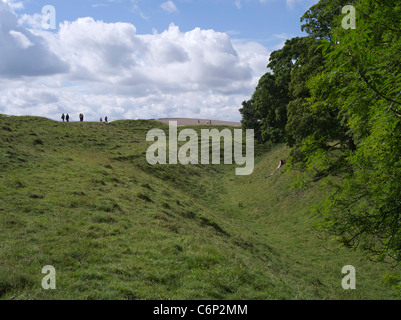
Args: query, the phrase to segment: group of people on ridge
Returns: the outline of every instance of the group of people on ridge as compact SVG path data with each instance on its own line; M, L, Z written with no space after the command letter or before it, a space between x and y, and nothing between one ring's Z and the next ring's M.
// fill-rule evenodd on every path
M65 115L64 112L61 117L62 121L65 122L65 121L69 122L69 118L70 118L69 114Z
M66 116L63 112L61 118L63 122L69 122L70 117L69 114L66 114ZM81 113L79 114L80 122L83 122L84 120L84 115ZM107 116L104 119L107 124L108 121L108 117ZM103 119L101 118L100 117L100 122L103 122Z

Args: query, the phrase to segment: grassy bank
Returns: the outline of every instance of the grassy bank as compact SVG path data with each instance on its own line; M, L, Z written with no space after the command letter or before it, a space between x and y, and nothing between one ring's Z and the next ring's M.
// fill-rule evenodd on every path
M152 166L147 163L145 153L150 143L145 141L146 133L153 128L169 129L165 124L151 121L118 121L111 123L62 123L35 117L0 117L0 298L5 299L395 299L394 292L382 284L381 279L387 271L385 266L365 261L360 254L339 249L332 243L318 238L311 230L315 218L308 211L309 206L319 200L324 191L317 188L304 193L288 188L291 178L282 169L269 178L264 179L290 151L284 146L277 146L268 152L259 152L254 173L249 176L235 176L235 165L162 165ZM345 291L341 286L343 265L353 265L357 271L357 290ZM50 264L56 268L57 290L43 290L41 268Z

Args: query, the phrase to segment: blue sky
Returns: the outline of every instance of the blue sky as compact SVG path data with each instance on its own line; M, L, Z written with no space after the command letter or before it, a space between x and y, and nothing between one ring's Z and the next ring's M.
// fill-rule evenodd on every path
M183 32L191 30L197 27L228 33L234 39L245 39L258 41L264 45L274 47L280 44L282 37L302 36L300 18L306 10L319 1L315 0L236 0L178 0L172 1L177 11L168 11L169 6L162 6L168 1L140 0L56 0L23 1L24 7L19 13L23 12L29 14L40 13L44 5L52 5L56 8L58 23L65 20L72 21L81 17L89 17L106 22L127 22L135 25L139 34L152 33L154 29L161 31L165 30L172 23L180 27Z
M300 28L300 17L318 0L175 0L171 1L119 0L34 0L0 0L0 20L3 24L0 35L0 113L19 115L35 115L58 119L61 112L72 114L73 121L81 111L86 114L86 119L94 121L107 115L111 119L140 119L175 117L188 117L221 120L240 121L239 111L242 101L249 99L260 77L267 71L266 67L271 52L281 48L286 39L302 35ZM44 30L42 24L42 8L46 5L53 5L56 11L56 30Z

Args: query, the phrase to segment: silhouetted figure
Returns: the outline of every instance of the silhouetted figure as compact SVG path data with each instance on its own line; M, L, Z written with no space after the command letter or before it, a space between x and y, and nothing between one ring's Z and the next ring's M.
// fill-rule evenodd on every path
M101 123L103 121L101 117L100 120Z
M84 115L82 113L78 116L80 117L80 121L83 122L84 118Z
M66 116L66 121L69 122L69 119L70 117L68 113Z
M65 115L63 112L61 118L64 123L65 120Z
M105 120L106 124L108 121L108 117L106 115Z

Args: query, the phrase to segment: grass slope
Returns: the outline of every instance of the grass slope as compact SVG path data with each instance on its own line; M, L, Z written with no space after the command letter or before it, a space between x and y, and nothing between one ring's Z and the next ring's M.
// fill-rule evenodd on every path
M150 166L146 161L145 152L150 144L145 141L146 133L153 128L169 129L166 125L151 121L118 121L111 123L61 123L38 117L7 117L0 114L0 298L6 299L396 299L394 293L379 281L387 271L383 266L365 261L359 254L338 249L309 231L315 218L308 212L308 206L318 201L322 191L317 189L302 193L288 189L291 178L280 170L270 179L264 179L289 152L285 147L279 146L258 156L255 172L250 176L235 176L234 166L214 165L164 165ZM341 288L341 268L349 263L357 269L357 290L346 291ZM57 290L43 290L41 268L49 264L56 268Z

